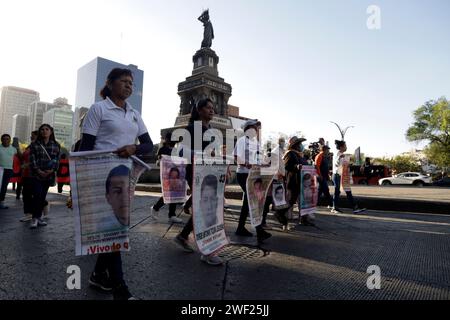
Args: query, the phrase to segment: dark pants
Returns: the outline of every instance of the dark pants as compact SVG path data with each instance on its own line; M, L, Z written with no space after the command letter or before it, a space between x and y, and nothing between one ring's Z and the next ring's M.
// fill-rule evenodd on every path
M189 234L193 231L193 217L191 216L181 232L180 235L182 238L187 240L189 238ZM188 183L188 184L192 194L192 180L193 178L192 166L187 165L186 170L186 179ZM184 207L188 209L192 206L192 195L191 193L191 195L185 204Z
M22 194L23 206L24 214L30 214L32 213L33 203L33 178L28 177L24 177L23 179L22 177L22 183L23 187L22 190Z
M20 199L21 193L22 195L23 186L23 182L19 182L17 183L16 194L16 199Z
M246 186L247 182L248 174L244 173L237 173L237 179L238 183L243 191L243 202L240 215L238 227L237 231L245 229L245 227L246 221L249 215L249 208L247 194L247 190ZM255 228L258 234L263 230L261 225L260 225Z
M62 193L63 191L63 186L66 184L62 183L58 183L58 193Z
M334 196L333 200L333 204L334 208L339 208L338 203L339 205L340 191L341 181L341 177L338 173L333 176L333 180L335 188ZM347 198L350 203L351 207L354 208L356 207L356 204L351 191L346 191Z
M264 207L263 214L262 225L266 225L267 216L270 211L270 206L272 205L273 201L273 197L268 195L265 202Z
M123 273L121 256L121 252L115 252L111 253L107 253L99 254L97 260L94 270L96 274L103 273L107 271L109 275L113 288L116 288L121 285L125 285L125 282L123 278Z
M43 209L45 207L46 203L46 198L50 185L50 181L41 181L33 177L32 182L32 192L33 196L32 203L32 217L37 219L41 218Z
M287 226L288 224L288 220L286 216L286 214L289 210L289 208L287 208L285 209L277 210L275 214L275 215L277 219L282 225Z
M7 186L8 186L10 179L13 175L13 170L11 169L4 169L2 183L1 182L0 195L0 202L3 202L5 199L6 194L7 190Z
M153 208L155 211L159 211L165 204L164 202L164 198L162 197L161 196L157 203L153 206ZM169 218L176 216L176 208L177 204L173 203L171 204L169 204Z
M319 201L322 194L326 197L327 204L330 206L334 205L333 204L333 200L330 194L328 183L328 181L324 179L320 179L319 182L319 186L318 201Z

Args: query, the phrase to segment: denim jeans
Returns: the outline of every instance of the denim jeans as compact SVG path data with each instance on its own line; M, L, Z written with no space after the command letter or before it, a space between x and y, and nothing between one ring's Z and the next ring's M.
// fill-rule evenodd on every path
M43 209L44 209L46 202L46 198L51 182L52 181L41 181L35 178L32 178L32 192L33 196L32 201L32 214L33 218L37 218L37 219L41 218Z
M339 208L338 204L339 204L340 191L341 181L341 176L338 174L334 174L333 176L333 180L335 188L334 194L333 203L334 208ZM355 202L351 191L346 191L346 195L348 200L349 201L352 208L354 208L356 207L356 203Z
M9 183L10 179L13 175L13 170L11 169L4 169L3 178L1 182L0 195L0 202L3 202L5 199L6 194L7 190L7 187Z

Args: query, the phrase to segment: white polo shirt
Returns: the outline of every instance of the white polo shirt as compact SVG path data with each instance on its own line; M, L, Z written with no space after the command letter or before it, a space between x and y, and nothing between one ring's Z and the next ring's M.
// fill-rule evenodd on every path
M260 156L259 154L261 149L258 142L256 138L251 139L247 136L243 136L237 141L234 152L234 155L238 157L237 162L238 164L237 173L248 173L251 171L245 167L245 161L252 165L260 165Z
M94 104L89 110L84 120L82 133L92 135L96 137L94 150L114 150L127 145L131 145L135 144L138 137L148 132L148 131L138 111L134 110L128 102L126 104L126 110L116 105L107 97L106 99Z

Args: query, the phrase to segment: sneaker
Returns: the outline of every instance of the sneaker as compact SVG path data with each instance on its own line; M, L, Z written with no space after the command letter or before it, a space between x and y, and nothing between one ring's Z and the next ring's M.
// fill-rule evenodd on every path
M257 238L258 242L262 242L272 237L272 234L269 233L263 230L258 233Z
M9 207L4 205L3 203L0 203L0 209L7 210L5 209L9 209Z
M104 291L108 292L112 291L112 286L109 278L106 272L97 274L93 272L90 277L89 280L89 284L94 287L98 288Z
M183 251L187 252L188 253L194 253L195 251L191 246L188 241L188 240L182 238L181 235L177 235L174 240L175 243L183 249Z
M183 220L175 216L173 216L169 218L169 222L172 223L179 224L183 223Z
M205 255L201 255L201 261L206 263L209 265L215 266L219 266L223 264L223 260L219 257L214 255L210 255L206 256Z
M253 237L253 234L246 229L244 228L240 229L238 229L235 234L238 236L245 237Z
M33 218L30 225L30 229L36 229L38 225L38 219L34 218Z
M150 217L152 220L156 220L158 219L159 211L160 210L157 210L152 207L150 209Z
M42 219L37 219L38 222L38 226L47 226L47 222L46 222L41 218Z
M362 213L363 212L367 210L368 209L362 208L363 209L356 207L353 211L354 214Z
M339 213L343 213L343 211L341 209L337 208L332 208L331 213L335 214Z
M121 285L113 290L113 299L116 300L136 300L129 291L127 286L124 284Z
M288 225L283 225L282 228L283 231L286 232L290 231L290 226Z
M26 215L18 221L23 222L27 222L31 220L32 218L32 214L26 214Z

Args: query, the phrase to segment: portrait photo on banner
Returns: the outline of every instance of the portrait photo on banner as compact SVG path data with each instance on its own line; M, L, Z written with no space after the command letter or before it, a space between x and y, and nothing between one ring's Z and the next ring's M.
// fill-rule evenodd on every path
M316 208L317 204L318 193L317 174L315 167L311 166L303 166L301 173L300 172L301 178L301 185L300 200L299 198L300 205L301 215L311 214L315 213Z
M195 238L200 251L204 254L208 254L216 251L228 243L224 228L224 196L227 167L223 165L196 165L194 169L193 194L193 221Z
M272 183L273 179L273 175L262 175L260 167L253 167L250 171L247 181L247 193L248 197L249 209L251 221L253 226L259 226L262 222L263 211L267 193Z
M272 191L273 205L275 210L279 210L287 208L289 206L286 200L286 191L284 183L275 181L274 183L273 181Z
M187 193L186 176L186 159L177 157L173 157L164 155L161 159L160 164L160 168L161 182L163 191L163 195L165 203L175 203L184 202L186 198Z
M128 244L128 232L130 224L131 199L133 195L134 185L132 181L132 174L137 172L133 168L132 160L119 158L113 155L102 155L104 156L78 157L71 158L71 181L73 206L76 217L76 249L78 254L90 254L87 249L91 246L109 246L115 243L121 245L121 249L125 249L123 244Z

